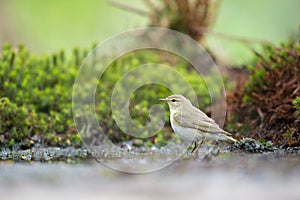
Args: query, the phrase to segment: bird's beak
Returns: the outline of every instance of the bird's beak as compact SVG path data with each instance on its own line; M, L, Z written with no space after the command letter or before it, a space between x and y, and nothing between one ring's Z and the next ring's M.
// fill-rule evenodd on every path
M163 101L167 101L167 99L165 98L161 98L158 100Z

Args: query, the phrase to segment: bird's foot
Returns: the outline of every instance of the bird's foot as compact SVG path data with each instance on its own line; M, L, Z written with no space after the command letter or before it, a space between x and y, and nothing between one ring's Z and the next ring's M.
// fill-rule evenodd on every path
M200 147L203 143L203 141L195 141L194 144L194 146L192 150L191 151L192 154L194 154L198 151Z
M220 149L216 147L205 146L202 148L198 151L197 150L197 154L193 154L196 155L195 158L205 161L206 161L210 160L219 155L220 151Z

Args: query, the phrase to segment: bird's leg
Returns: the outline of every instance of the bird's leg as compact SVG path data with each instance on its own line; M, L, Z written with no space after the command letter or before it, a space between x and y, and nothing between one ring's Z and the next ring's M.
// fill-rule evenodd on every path
M192 154L196 153L201 145L203 144L204 140L199 140L201 141L196 141L194 142L194 146L191 152Z

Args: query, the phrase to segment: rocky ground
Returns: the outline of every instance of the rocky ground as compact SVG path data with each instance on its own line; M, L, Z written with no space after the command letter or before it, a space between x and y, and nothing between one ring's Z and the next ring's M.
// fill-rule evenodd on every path
M272 151L250 152L237 148L240 144L236 144L234 148L222 150L216 148L212 150L208 148L200 150L197 154L186 153L170 165L154 172L138 174L133 174L116 171L96 161L87 150L70 148L65 149L51 148L22 151L1 151L0 172L0 195L5 199L114 199L214 199L299 199L300 193L300 148L286 149L277 149ZM136 160L122 159L115 157L107 157L106 160L112 160L125 164L135 165ZM158 160L162 162L169 158L160 157ZM147 161L143 160L146 165Z

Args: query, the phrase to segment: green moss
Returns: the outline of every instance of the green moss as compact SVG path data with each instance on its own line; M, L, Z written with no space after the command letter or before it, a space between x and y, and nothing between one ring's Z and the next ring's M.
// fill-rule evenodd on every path
M84 58L83 54L73 55L71 59L66 60L65 55L63 51L47 56L43 56L39 57L32 55L22 46L14 48L9 45L5 45L0 56L0 134L4 135L4 140L1 146L9 146L16 145L22 148L27 148L35 143L40 142L46 145L60 145L57 139L59 134L63 133L62 138L70 139L72 143L78 143L78 139L73 138L72 134L76 134L72 117L71 102L72 87L78 67L75 62Z
M299 119L300 117L300 97L296 97L293 102L293 104L297 111Z
M72 110L72 91L77 72L81 63L89 51L85 49L74 49L72 54L67 56L64 51L59 51L50 55L38 56L30 54L22 45L15 49L9 45L5 45L0 56L0 134L5 136L0 146L13 146L21 148L28 148L38 143L47 146L82 146L73 121ZM110 139L114 142L129 140L135 139L122 132L117 126L111 111L111 97L113 89L115 85L127 71L145 63L163 63L170 65L164 58L163 52L153 52L147 50L138 53L128 54L117 60L110 65L99 82L96 93L96 111L98 119L104 132L108 134ZM151 84L143 86L135 91L131 98L130 111L133 119L139 127L144 126L149 120L149 110L152 105L160 103L157 98L169 96L172 93L166 88L157 84ZM214 77L210 78L204 82L196 71L185 61L179 58L172 61L172 65L191 85L196 93L199 100L199 106L203 109L210 104L210 97L205 84L214 84ZM141 141L148 146L152 143L159 146L166 144L166 141L173 136L171 129L164 129L157 135ZM172 80L173 76L165 74L167 79ZM214 87L216 93L221 90L218 86ZM146 132L142 135L147 136L152 133ZM174 84L174 87L180 88L182 86ZM183 91L183 93L189 93L189 91ZM83 90L82 94L84 97L85 93ZM163 105L167 110L167 105Z

